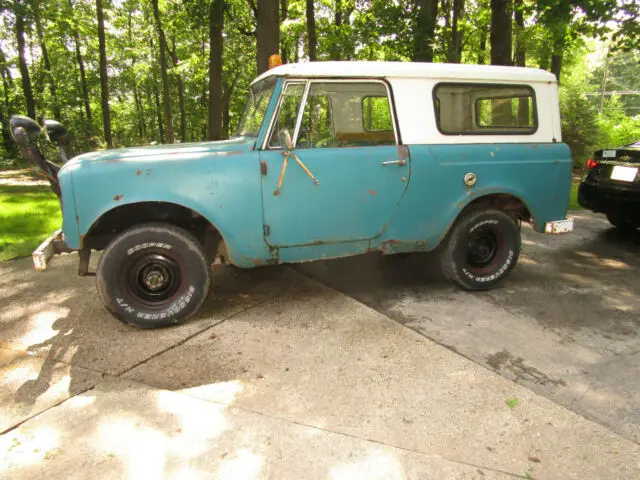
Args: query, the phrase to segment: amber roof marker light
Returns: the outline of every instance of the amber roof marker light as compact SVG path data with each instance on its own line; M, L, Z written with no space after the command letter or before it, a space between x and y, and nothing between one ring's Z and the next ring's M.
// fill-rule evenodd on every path
M269 69L282 65L282 59L280 55L278 54L274 54L269 57Z

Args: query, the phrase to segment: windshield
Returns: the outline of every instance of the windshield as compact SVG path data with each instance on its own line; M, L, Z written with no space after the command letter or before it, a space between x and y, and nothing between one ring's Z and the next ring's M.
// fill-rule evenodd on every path
M238 125L236 136L242 136L257 137L276 83L276 77L270 77L259 82L251 88L245 106L243 113Z

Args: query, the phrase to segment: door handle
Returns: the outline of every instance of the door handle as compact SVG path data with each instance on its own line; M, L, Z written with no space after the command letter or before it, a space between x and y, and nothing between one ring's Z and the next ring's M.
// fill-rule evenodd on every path
M406 165L407 161L403 159L399 159L399 160L386 161L382 162L382 166L397 164L398 166L402 166Z

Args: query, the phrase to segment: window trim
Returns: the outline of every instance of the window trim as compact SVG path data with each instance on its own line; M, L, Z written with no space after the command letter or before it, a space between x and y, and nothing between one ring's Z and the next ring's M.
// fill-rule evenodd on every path
M298 113L298 118L296 122L296 129L292 138L295 150L297 142L297 137L301 123L311 83L380 83L384 85L390 102L395 143L395 147L401 145L401 138L398 123L395 101L392 88L386 79L380 78L365 78L351 77L347 78L335 77L285 77L281 92L280 93L277 106L269 122L267 133L262 143L261 150L282 150L282 147L269 147L268 143L273 131L276 119L279 115L280 107L284 97L283 93L288 83L295 83L306 82L306 85L302 103ZM348 148L346 147L336 147L339 148Z
M537 101L535 89L530 84L501 83L469 82L438 82L433 86L432 93L433 110L438 131L443 135L450 136L481 136L492 135L496 136L533 135L538 131L539 127ZM440 116L435 102L439 100L436 93L438 88L447 86L501 88L509 87L526 89L531 92L534 125L528 129L522 129L518 131L508 130L500 130L500 128L506 128L506 126L483 127L478 126L479 129L485 129L490 131L477 130L464 132L447 132L442 129L440 123ZM472 120L477 124L477 111L474 104L481 99L506 98L523 98L521 97L506 96L504 97L480 97L473 102Z
M368 96L363 96L361 101L362 113L362 127L365 132L388 132L393 130L375 129L367 129L365 125L364 112L364 103L365 99L370 98L385 98L385 97L376 96L370 95L366 95ZM393 112L391 108L390 107L390 112L392 123L392 127L393 125ZM390 99L388 95L386 98L389 104Z

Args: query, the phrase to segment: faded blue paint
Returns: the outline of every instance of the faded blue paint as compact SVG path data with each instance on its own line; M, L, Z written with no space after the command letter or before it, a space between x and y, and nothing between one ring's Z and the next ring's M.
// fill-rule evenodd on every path
M571 180L572 161L570 152L566 144L531 144L515 143L509 144L417 145L409 146L412 168L410 185L388 229L383 236L372 243L372 247L381 248L385 242L398 240L405 243L423 242L418 250L430 250L436 247L463 208L477 198L496 193L512 194L526 204L535 220L535 230L544 231L545 222L566 218ZM463 176L468 172L476 173L477 183L471 188L464 185ZM403 245L386 244L392 246L386 250L403 250Z
M78 220L77 229L71 227L75 221L75 215L65 209L63 223L66 242L73 248L81 247L80 239L102 215L114 208L138 202L158 201L178 204L196 211L216 226L226 240L230 257L240 265L251 265L254 257L265 259L267 254L262 232L261 181L258 152L254 150L255 139L234 139L228 141L158 147L147 149L124 149L83 155L72 160L60 172L61 183L68 184L67 176L72 176ZM72 195L66 188L63 193L64 203Z
M294 158L290 157L279 196L274 196L284 159L281 151L262 151L260 157L267 163L268 173L263 179L263 204L265 223L269 225L271 233L265 240L270 246L283 247L367 240L378 237L383 233L407 187L410 174L410 161L403 166L392 164L383 167L382 162L399 160L399 152L396 146L370 146L372 147L299 149L294 152L320 183L316 185Z
M274 195L283 160L281 151L260 151L255 147L262 144L283 83L279 80L257 138L238 138L226 141L112 150L82 155L71 160L61 171L59 177L63 193L63 226L66 242L73 248L81 248L83 238L99 218L112 209L139 202L170 202L197 211L219 230L225 241L230 261L239 267L252 267L260 264L297 262L359 254L371 250L380 250L386 253L431 250L437 246L461 211L474 199L494 193L508 193L522 200L532 212L537 231L543 231L545 221L565 219L571 179L571 155L565 144L494 144L410 145L406 165L381 165L385 161L400 160L400 151L394 146L312 149L299 149L295 152L320 182L317 186L291 157L279 197ZM477 184L470 188L464 185L463 178L468 171L477 174ZM260 159L267 163L267 176L260 174ZM263 224L270 225L270 234L264 237Z

